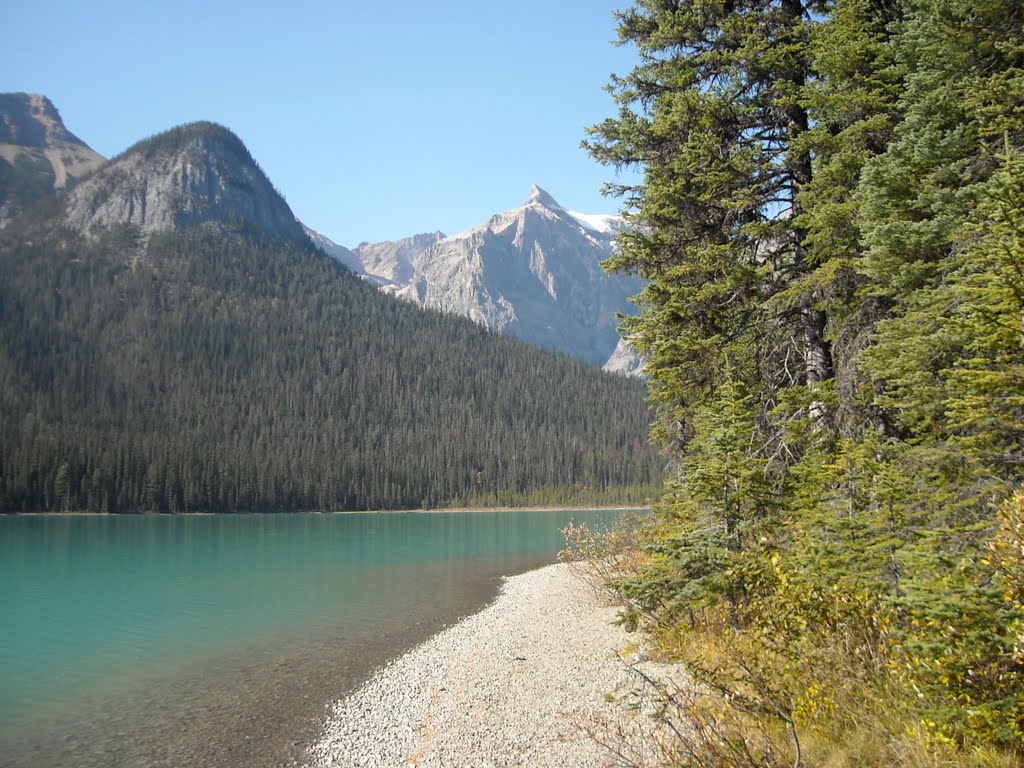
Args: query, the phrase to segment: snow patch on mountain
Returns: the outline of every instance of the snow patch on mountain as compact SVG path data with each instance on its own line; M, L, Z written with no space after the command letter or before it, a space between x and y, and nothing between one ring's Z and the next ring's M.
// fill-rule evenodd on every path
M574 211L567 211L568 214L585 227L599 233L607 235L616 235L622 228L624 223L622 217L618 215L596 214L587 214Z

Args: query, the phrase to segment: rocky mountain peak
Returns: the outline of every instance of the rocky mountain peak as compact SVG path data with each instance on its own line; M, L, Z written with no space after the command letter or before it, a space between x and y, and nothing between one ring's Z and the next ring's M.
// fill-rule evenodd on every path
M234 162L255 166L256 162L249 153L241 139L229 129L217 123L206 121L198 121L181 125L138 142L116 158L115 161L130 155L140 155L149 160L176 155L188 155L194 158L203 159L210 155L230 158Z
M560 350L599 366L609 361L619 341L619 314L633 314L629 298L642 288L638 278L605 275L599 265L614 249L614 232L609 223L619 217L571 213L540 187L534 184L528 202L517 208L495 214L479 225L447 237L438 232L386 243L362 244L349 251L322 238L321 247L386 292L423 306L464 316L495 330L514 335L539 346ZM636 368L625 361L615 364L615 371L634 374Z
M54 193L103 164L105 160L66 128L57 110L49 99L42 95L22 93L0 93L0 227L42 198Z
M0 93L0 144L17 145L24 148L43 149L65 144L88 146L66 128L57 109L47 97L39 94L17 93Z
M560 204L547 192L537 185L533 184L531 189L531 193L526 205L536 204L546 208L558 211L564 210Z
M238 137L225 127L209 122L197 122L175 128L140 142L112 160L101 170L70 191L67 200L67 220L71 226L89 232L102 227L123 224L136 225L147 236L155 232L204 223L239 222L273 235L295 240L306 240L302 226Z

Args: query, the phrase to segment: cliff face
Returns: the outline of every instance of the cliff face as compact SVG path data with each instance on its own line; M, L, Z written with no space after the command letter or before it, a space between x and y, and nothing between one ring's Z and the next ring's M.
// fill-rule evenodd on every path
M361 268L371 280L380 284L407 284L415 278L416 272L412 262L424 251L445 238L445 234L438 232L420 234L397 241L372 244L362 243L353 250L353 254L358 260Z
M304 230L286 203L236 136L225 128L211 123L195 123L176 128L140 143L113 159L99 171L70 190L66 199L66 220L70 226L88 233L98 228L122 224L136 225L144 236L169 229L204 223L242 222L266 233L297 240L305 238Z
M101 166L105 160L65 127L57 110L46 96L22 93L0 93L0 227L42 198L50 195Z

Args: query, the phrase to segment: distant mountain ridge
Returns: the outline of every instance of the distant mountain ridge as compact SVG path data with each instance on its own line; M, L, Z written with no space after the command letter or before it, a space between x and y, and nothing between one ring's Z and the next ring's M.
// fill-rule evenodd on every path
M135 226L144 241L156 234L195 224L221 226L230 221L302 244L311 239L325 252L385 292L423 307L467 317L486 327L577 358L610 371L629 375L639 372L640 361L618 337L619 316L634 313L629 299L643 287L638 279L604 274L598 263L610 255L622 220L616 216L578 213L564 208L546 191L535 185L523 206L491 216L485 223L450 236L436 232L348 249L303 226L237 136L225 127L204 121L183 125L142 141L107 162L65 128L53 104L42 95L0 93L0 147L16 164L0 164L0 225L34 203L67 186L61 201L67 225L92 237L113 226Z
M626 374L637 373L639 360L619 348L618 316L634 312L629 299L643 288L638 279L605 274L598 263L611 255L622 220L617 216L580 214L564 208L546 191L535 185L524 205L492 216L480 225L448 237L438 232L392 242L360 245L349 250L316 233L311 233L325 251L385 291L422 306L465 316L485 326Z
M46 96L24 93L1 93L0 98L0 227L41 199L65 187L71 182L86 175L104 163L105 159L66 128L55 106Z

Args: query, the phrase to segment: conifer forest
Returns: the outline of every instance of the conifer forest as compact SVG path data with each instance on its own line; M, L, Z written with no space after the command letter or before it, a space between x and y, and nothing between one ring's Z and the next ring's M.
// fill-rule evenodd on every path
M649 419L641 382L603 373L580 362L506 338L463 320L387 298L311 246L251 231L243 222L168 231L143 241L133 226L113 226L94 239L61 227L59 198L25 214L0 233L0 509L7 511L178 512L265 512L412 509L469 505L641 504L656 490L663 461L645 440Z
M639 54L636 68L610 81L618 113L590 129L586 144L594 158L614 169L638 169L638 181L611 184L630 221L611 267L649 280L627 334L646 357L657 440L671 461L664 497L639 533L637 557L613 569L611 580L629 605L626 623L646 627L666 658L683 663L708 695L695 699L675 689L660 690L660 713L677 724L665 764L696 766L1018 765L1024 743L1024 15L1020 0L640 0L618 15L619 41Z

